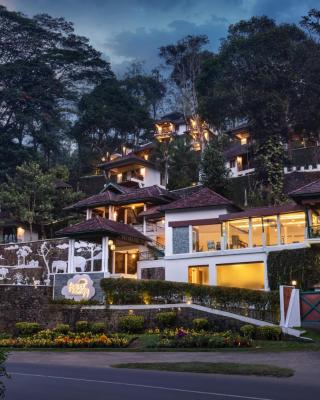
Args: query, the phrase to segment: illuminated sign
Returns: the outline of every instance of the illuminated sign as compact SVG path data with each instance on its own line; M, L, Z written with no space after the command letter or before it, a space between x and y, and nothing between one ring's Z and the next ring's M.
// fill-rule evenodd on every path
M66 286L63 287L61 292L63 296L67 299L72 299L76 301L87 300L92 298L95 294L95 290L92 279L86 274L82 275L78 274L69 279Z

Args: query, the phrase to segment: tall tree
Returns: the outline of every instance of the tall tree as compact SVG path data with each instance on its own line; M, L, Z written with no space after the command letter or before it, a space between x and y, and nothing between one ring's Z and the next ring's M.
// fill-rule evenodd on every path
M139 101L140 105L149 111L151 117L155 120L157 116L159 107L164 97L166 90L164 79L161 75L159 69L153 69L149 74L144 71L142 63L134 62L128 69L122 82L128 93Z
M1 141L8 150L8 154L16 154L16 165L3 153L5 160L14 167L27 159L28 154L32 153L33 157L39 156L48 166L59 150L66 123L72 119L70 115L75 113L78 99L80 94L91 89L95 85L108 77L113 76L109 64L102 59L100 54L89 45L88 39L75 35L73 25L62 18L53 18L45 14L29 18L20 13L9 11L4 7L0 5L0 131ZM11 169L6 170L12 173Z
M189 35L174 44L160 47L160 57L164 59L166 65L171 68L171 78L180 92L183 109L185 117L191 117L194 122L194 133L198 142L200 143L201 151L205 149L205 137L201 119L198 112L198 94L196 88L196 84L204 62L209 56L209 52L204 50L204 46L208 45L208 39L206 35L196 36Z
M257 154L265 154L270 151L269 160L273 159L283 144L293 132L308 135L318 134L320 124L319 101L320 67L319 46L296 25L286 24L277 25L273 20L266 17L254 17L247 21L242 21L230 26L228 36L222 43L219 53L206 62L198 82L201 114L209 121L217 126L227 126L230 121L243 120L248 122L255 146ZM260 162L257 166L257 174L269 195L270 203L279 203L283 199L279 189L279 184L267 178L273 174L275 165L271 163L264 164ZM283 163L279 160L277 174L278 180L283 181Z
M92 167L104 157L119 148L124 144L129 143L132 145L138 144L140 139L146 137L151 130L152 122L146 109L141 105L137 99L131 96L122 84L122 82L115 79L110 79L104 81L91 92L83 97L79 104L79 121L74 125L73 134L78 143L81 172L82 173L91 171Z

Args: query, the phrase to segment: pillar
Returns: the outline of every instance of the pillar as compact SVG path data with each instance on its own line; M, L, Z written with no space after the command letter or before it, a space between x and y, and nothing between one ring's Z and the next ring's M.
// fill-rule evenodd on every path
M109 238L105 236L105 237L102 238L102 272L103 272L105 277L108 277L110 274L108 270L108 263L109 253L108 242Z
M69 239L68 257L68 273L73 273L74 271L74 239Z
M92 218L92 209L87 209L86 212L86 219L88 220Z

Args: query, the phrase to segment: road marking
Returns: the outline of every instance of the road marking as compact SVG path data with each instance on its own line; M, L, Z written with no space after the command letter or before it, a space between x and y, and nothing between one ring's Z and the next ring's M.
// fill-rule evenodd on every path
M37 374L24 373L14 372L9 373L12 375L35 377L44 378L76 381L83 382L107 384L111 385L128 386L141 388L145 388L162 390L180 392L190 393L197 394L214 396L219 397L224 397L241 399L254 400L273 400L265 398L258 397L254 397L239 395L201 391L167 387L128 383L115 381L97 380L93 379L77 378L68 377Z

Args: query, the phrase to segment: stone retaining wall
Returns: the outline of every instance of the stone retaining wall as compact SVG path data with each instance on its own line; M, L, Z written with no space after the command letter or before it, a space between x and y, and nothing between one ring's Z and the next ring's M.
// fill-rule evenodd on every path
M117 331L119 318L130 313L144 316L146 328L152 328L157 327L156 316L159 312L170 311L170 309L163 310L162 308L131 310L127 309L113 310L99 306L62 305L49 303L52 297L52 288L43 286L35 288L32 286L20 286L0 285L0 332L6 331L13 332L15 323L20 321L29 321L37 322L44 328L53 328L59 323L63 323L70 324L73 328L78 320L87 320L90 322L105 322L109 331ZM205 317L211 322L217 331L231 330L238 331L243 322L238 320L187 308L171 308L177 312L177 326L190 327L194 318Z

